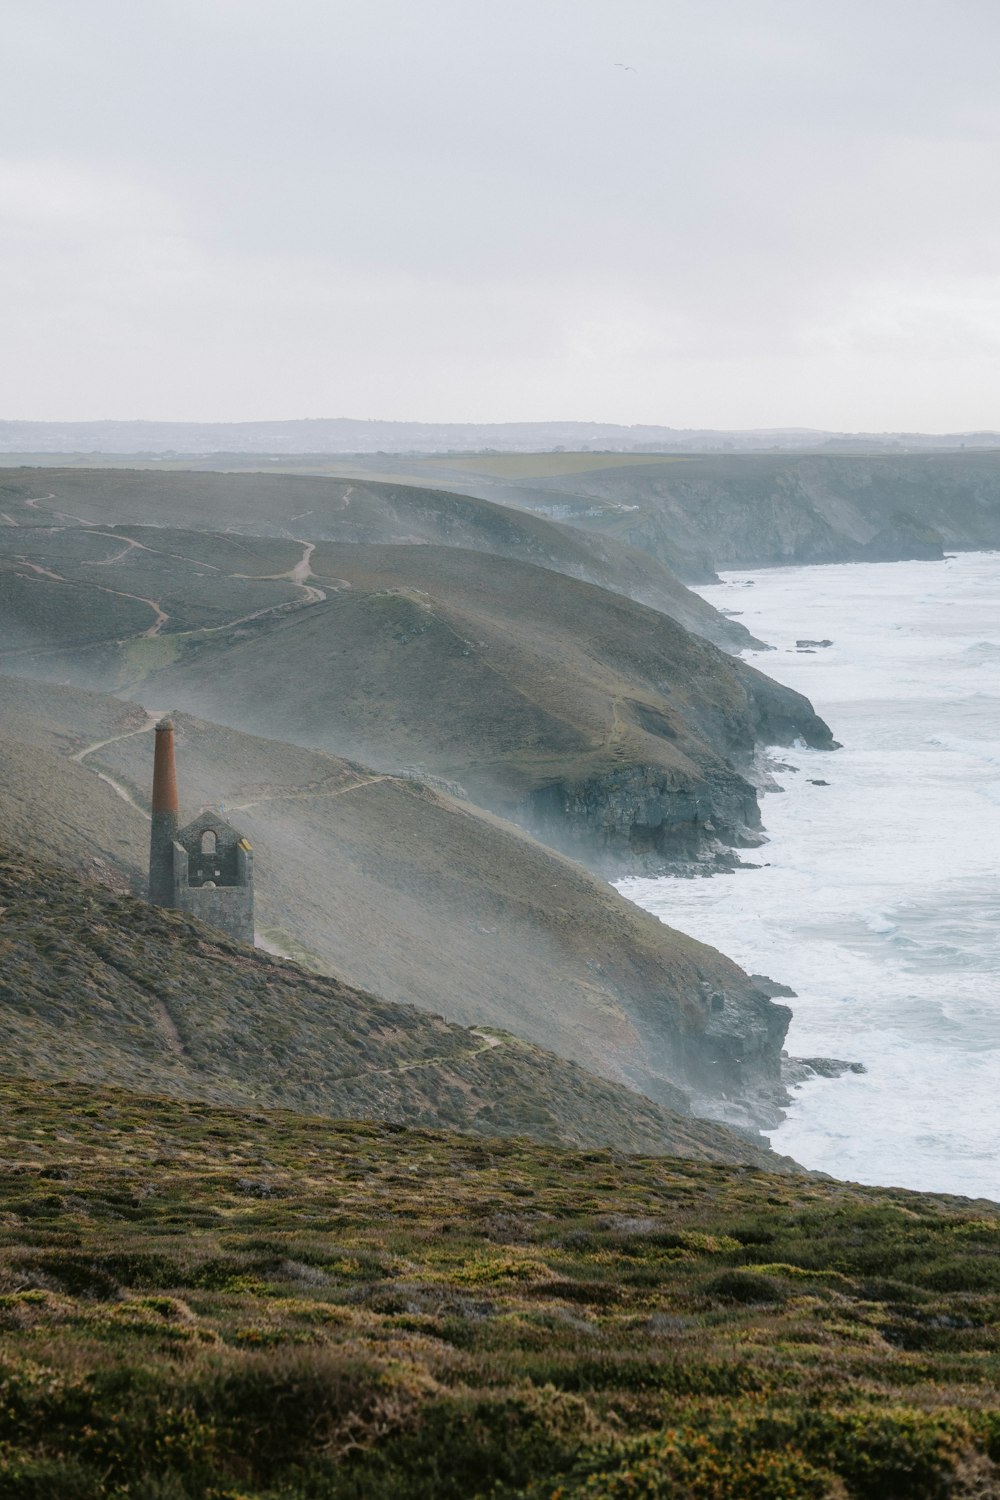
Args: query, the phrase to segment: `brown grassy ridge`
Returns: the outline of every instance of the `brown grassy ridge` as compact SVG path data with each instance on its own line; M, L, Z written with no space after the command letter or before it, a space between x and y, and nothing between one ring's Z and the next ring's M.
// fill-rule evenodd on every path
M683 1497L687 1500L965 1500L997 1494L1000 1209L996 1205L687 1162L294 1115L240 1112L74 1084L55 1085L0 1079L0 1495L6 1500L324 1500Z

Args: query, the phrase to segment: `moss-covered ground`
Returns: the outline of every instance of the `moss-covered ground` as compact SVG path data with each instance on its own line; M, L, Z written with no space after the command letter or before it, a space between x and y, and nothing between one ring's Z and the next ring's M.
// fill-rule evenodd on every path
M0 1084L0 1497L4 1500L346 1500L674 1496L700 1500L798 1500L802 1497L919 1500L1000 1493L993 1461L999 1459L1000 1210L995 1206L663 1158L643 1158L279 1113L251 1114L106 1090L4 1079Z

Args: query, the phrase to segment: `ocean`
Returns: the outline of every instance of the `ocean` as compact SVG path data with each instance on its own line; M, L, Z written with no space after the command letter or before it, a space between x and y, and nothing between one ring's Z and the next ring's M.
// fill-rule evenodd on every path
M788 768L776 774L782 791L760 798L768 843L743 855L748 867L707 879L630 879L619 884L623 893L673 926L721 949L744 967L789 984L797 993L787 1045L793 1056L833 1056L864 1063L865 1074L809 1080L797 1089L785 1122L769 1136L773 1145L807 1166L859 1182L1000 1198L1000 552L961 554L939 562L839 565L729 573L699 592L716 607L735 612L755 635L777 649L744 655L775 679L807 695L843 746L833 753L781 747L771 753ZM832 645L800 651L797 640L832 641Z

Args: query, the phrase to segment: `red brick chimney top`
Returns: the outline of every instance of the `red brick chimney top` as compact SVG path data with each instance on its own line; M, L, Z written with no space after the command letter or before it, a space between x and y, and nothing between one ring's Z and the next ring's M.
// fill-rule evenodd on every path
M179 812L179 807L174 750L174 725L172 720L166 718L157 723L155 730L155 742L152 805L152 812Z

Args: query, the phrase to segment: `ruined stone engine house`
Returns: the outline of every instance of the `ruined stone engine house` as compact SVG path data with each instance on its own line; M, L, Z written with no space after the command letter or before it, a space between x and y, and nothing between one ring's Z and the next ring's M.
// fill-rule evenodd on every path
M156 724L149 876L149 900L154 905L184 910L242 942L254 944L253 852L249 842L216 811L207 809L182 828L178 828L179 816L173 721L165 719Z

